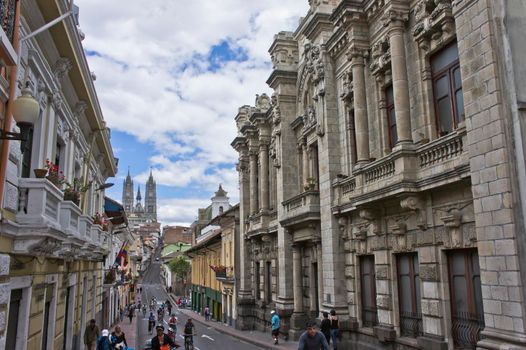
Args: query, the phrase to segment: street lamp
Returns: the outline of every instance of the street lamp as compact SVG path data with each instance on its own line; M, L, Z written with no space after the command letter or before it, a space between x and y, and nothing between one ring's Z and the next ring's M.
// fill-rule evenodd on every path
M29 140L29 136L31 128L38 118L40 110L39 104L33 97L30 88L26 86L26 87L22 89L22 94L13 102L12 111L13 118L20 129L20 133L16 133L4 130L0 130L0 139L15 140L21 141L21 150L25 150L25 143Z

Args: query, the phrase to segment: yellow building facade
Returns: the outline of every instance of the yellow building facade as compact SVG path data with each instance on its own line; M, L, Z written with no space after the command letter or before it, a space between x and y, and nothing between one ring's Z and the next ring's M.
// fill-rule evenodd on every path
M51 349L79 349L83 347L83 332L90 319L95 318L100 328L104 327L104 291L103 270L112 249L111 225L100 225L94 220L95 214L104 212L104 184L107 178L116 175L116 163L110 143L110 133L105 124L93 83L94 75L90 72L82 46L83 35L77 27L78 22L72 14L51 28L33 36L31 34L46 24L68 12L67 2L38 1L8 1L9 14L18 18L14 37L26 38L21 44L19 65L8 71L8 78L17 87L27 87L39 108L39 115L31 130L29 141L21 144L17 141L2 141L2 147L8 149L0 212L0 321L0 349L30 350ZM64 185L51 178L38 178L33 170L44 168L48 160L55 164L67 183L72 183L76 180L91 184L90 188L77 199L64 198ZM10 113L2 115L3 119L11 119ZM14 96L22 94L18 88ZM4 86L4 79L0 79L0 85Z

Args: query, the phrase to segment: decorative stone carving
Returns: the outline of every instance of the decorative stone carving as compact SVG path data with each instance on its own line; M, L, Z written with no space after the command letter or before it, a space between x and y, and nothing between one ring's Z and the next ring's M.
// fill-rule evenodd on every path
M52 105L56 111L58 111L62 109L63 103L63 99L60 91L58 90L53 90L50 97Z
M395 236L396 246L393 248L397 251L405 251L409 248L407 242L407 224L406 222L409 216L407 215L400 215L393 218L394 224L390 226L390 232Z
M381 75L388 75L390 71L391 67L391 56L390 49L389 36L385 35L375 43L372 47L372 61L370 65L371 72L377 77L377 79L381 78Z
M340 94L340 98L346 102L350 104L352 104L353 94L353 87L352 72L349 70L343 74L342 79L342 93Z
M316 112L314 107L312 106L307 106L305 110L305 114L303 117L303 127L304 131L309 129L317 124Z
M361 209L359 212L359 216L370 224L372 233L377 235L381 233L381 231L379 221L379 216L378 212L372 209Z
M60 81L69 71L73 66L71 61L69 58L65 57L60 57L55 63L54 67L53 68L53 74L56 78L56 79Z
M258 110L262 111L266 111L270 108L271 104L271 101L267 94L264 93L261 95L256 94L255 106Z
M451 248L463 247L465 243L463 237L463 232L461 228L462 223L463 219L463 209L472 203L466 201L448 205L442 208L438 208L436 209L444 214L440 216L440 218L444 224L444 226L449 234L449 242L446 241L443 243Z
M413 34L420 48L426 51L430 50L433 45L438 45L442 42L448 41L451 36L455 35L455 30L454 17L452 11L452 7L451 0L421 0L415 8L415 16L416 24L413 28Z
M80 118L86 109L87 109L88 105L85 101L81 100L76 103L74 108L73 111L73 115L77 120L80 119Z
M420 198L416 196L410 196L401 200L400 203L401 208L406 209L413 211L416 215L416 221L417 227L422 230L426 230L427 228L426 206Z

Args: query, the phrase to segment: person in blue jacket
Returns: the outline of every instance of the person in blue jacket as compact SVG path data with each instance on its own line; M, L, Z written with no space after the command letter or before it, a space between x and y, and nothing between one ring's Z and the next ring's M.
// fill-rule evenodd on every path
M271 321L271 333L274 340L274 344L278 344L279 333L280 327L280 319L275 310L272 310L271 313L272 316Z

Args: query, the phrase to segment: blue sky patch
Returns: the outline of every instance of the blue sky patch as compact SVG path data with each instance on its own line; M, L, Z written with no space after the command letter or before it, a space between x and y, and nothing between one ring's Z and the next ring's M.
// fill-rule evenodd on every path
M225 63L234 61L237 62L242 62L248 60L248 56L246 51L240 47L233 47L229 42L224 40L218 44L211 47L208 57L209 67L210 71L214 72L220 69Z

